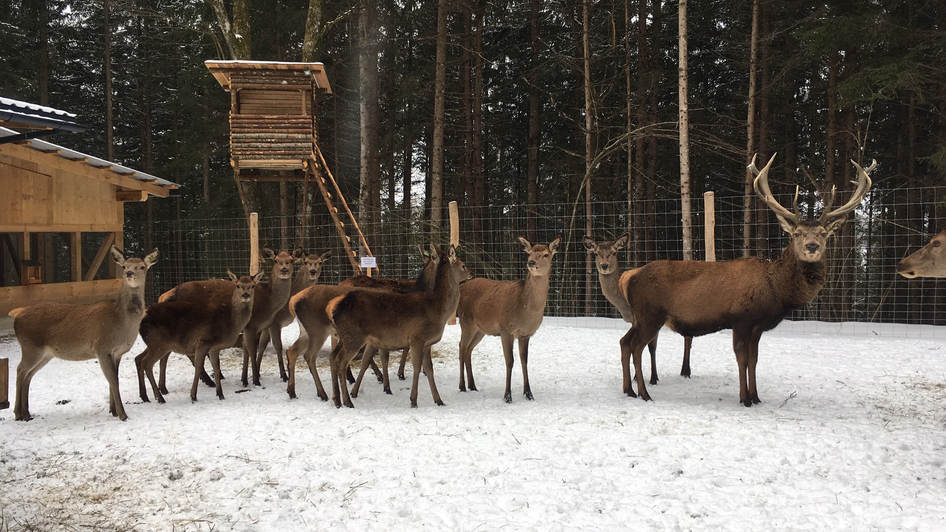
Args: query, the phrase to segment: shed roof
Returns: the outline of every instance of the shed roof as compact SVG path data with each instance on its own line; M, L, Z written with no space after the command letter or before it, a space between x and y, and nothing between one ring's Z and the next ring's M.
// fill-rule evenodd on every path
M0 97L0 123L13 128L32 130L26 133L17 133L14 139L8 136L0 142L12 142L60 132L71 132L76 133L85 131L88 127L75 121L76 115L61 110L8 98Z
M115 183L126 188L134 188L140 190L147 190L149 194L165 197L176 193L179 185L164 179L112 162L89 155L38 139L30 139L17 144L39 152L53 155L71 162L99 170L107 175L113 175L122 178L120 183ZM0 126L0 145L3 138L18 135L17 132Z
M316 62L311 63L299 62L268 62L233 60L221 61L209 60L204 63L223 88L227 91L231 91L231 76L235 73L243 73L252 72L263 73L268 72L287 77L297 77L301 78L310 77L316 88L325 93L330 94L331 90L324 64Z

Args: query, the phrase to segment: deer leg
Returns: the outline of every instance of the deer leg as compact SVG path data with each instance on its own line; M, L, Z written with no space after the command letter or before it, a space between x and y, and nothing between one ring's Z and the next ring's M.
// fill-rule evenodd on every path
M144 402L150 402L145 385L145 371L144 364L150 351L147 347L144 351L135 357L136 370L139 388L139 395L143 403ZM155 392L157 399L158 389L157 384L153 382L153 374L151 377L152 387Z
M405 380L405 376L404 372L406 363L409 353L409 349L402 349L401 359L399 364L399 368L397 373L399 380Z
M40 349L38 353L28 352L24 348L21 360L17 367L17 381L14 410L15 416L15 420L22 421L30 421L32 417L29 412L29 387L33 376L49 362L52 357L46 357Z
M435 383L431 355L431 346L426 346L419 349L423 352L423 363L424 371L427 376L429 385L434 403L440 406L444 406L444 404Z
M291 400L296 398L295 389L295 365L304 339L300 336L289 348L286 353L287 362L286 360L288 377L287 392Z
M160 360L166 360L170 354L170 350L166 353L155 352L148 348L142 354L138 355L135 360L139 378L139 391L143 402L148 402L147 390L144 388L143 375L147 375L157 402L164 404L165 400L161 391L160 385L156 383L153 373L153 368L155 363Z
M533 400L528 374L528 355L529 341L530 337L519 337L518 342L520 359L523 376L523 395L529 400Z
M339 352L342 347L342 343L337 343L330 355L330 365L333 390L332 398L336 408L341 408L341 399L340 380L344 378L340 371L341 367L340 360L341 353Z
M657 337L654 337L648 344L648 348L650 353L651 364L651 368L650 385L656 385L659 380L658 377L656 367L656 353Z
M690 378L691 374L690 367L690 352L692 344L693 337L687 335L684 339L684 353L681 371L680 375L686 378Z
M631 338L635 335L636 330L634 326L623 336L619 342L621 350L622 371L623 379L623 392L628 396L636 398L637 394L633 390L631 382L630 366L632 353L631 346Z
M377 350L373 345L366 345L362 356L358 375L351 390L351 396L357 398L361 383L365 373Z
M282 328L274 325L269 328L268 333L272 344L276 353L280 377L283 382L288 382L288 376L285 369L283 359L283 347L281 333ZM260 350L261 355L265 347L265 345Z
M742 332L737 332L734 328L733 333L733 347L737 362L740 384L739 400L745 407L751 407L752 403L748 389L748 382L749 338L749 334Z
M752 404L757 404L761 403L758 393L756 379L756 366L758 358L758 345L761 337L762 331L753 331L751 339L749 343L749 348L747 364L747 375L748 397Z
M466 382L469 386L469 391L477 391L473 376L471 361L472 351L485 335L482 331L474 330L465 336L461 330L461 339L459 352L460 360L460 380L459 387L460 391L466 391L467 388L464 381L464 376L466 376ZM472 323L468 330L473 328Z
M351 362L363 346L362 346L350 351L346 348L342 349L339 354L339 363L350 370ZM342 396L341 394L342 404L348 408L353 408L353 404L351 400L347 379L338 378L338 381L341 388ZM341 373L338 374L341 378Z
M160 371L159 382L159 389L162 394L167 394L169 393L166 387L166 373L170 352L163 357L160 360L159 373Z
M114 359L110 353L97 356L104 375L109 384L109 413L123 421L127 420L127 416L123 407L118 386L118 364L120 361L120 354L118 360Z
M249 351L247 347L247 341L246 339L247 335L244 331L243 338L243 362L241 382L244 387L249 387L248 375L250 366Z
M640 398L646 401L650 401L651 399L645 385L641 364L643 350L647 342L641 341L639 335L634 345L633 352L633 361L636 375L637 375L638 394Z
M195 372L191 390L191 398L192 402L197 402L197 392L200 379L200 374L204 365L204 361L209 350L203 346L199 346L196 351L194 357L194 364Z
M309 336L309 343L306 351L304 357L317 389L317 395L323 401L328 401L328 396L324 389L320 378L318 374L316 365L319 352L326 339L327 335L323 335L318 338ZM330 366L332 378L335 379L335 370L330 354ZM293 395L295 390L293 385Z
M501 340L506 366L506 373L504 397L504 401L507 403L512 403L511 388L511 374L514 363L513 351L513 338L510 334L503 333L501 336Z
M214 373L215 379L216 396L217 396L219 400L224 400L224 395L222 390L219 354L220 350L217 349L210 352L209 356Z
M383 391L385 394L392 395L391 387L390 386L389 373L390 351L385 349L380 350L380 356L382 372L382 379Z
M423 355L422 351L417 349L414 347L410 347L410 352L413 370L412 383L410 398L411 408L417 408L417 400L419 380Z

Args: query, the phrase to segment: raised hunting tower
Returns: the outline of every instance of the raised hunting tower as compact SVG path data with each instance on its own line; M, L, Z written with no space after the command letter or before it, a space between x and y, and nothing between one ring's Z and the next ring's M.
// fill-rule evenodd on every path
M242 185L247 182L301 182L303 189L303 208L302 219L306 220L309 181L318 185L354 270L360 273L358 262L328 188L329 181L360 238L365 254L370 255L370 251L319 148L317 122L317 97L321 94L330 94L331 90L323 63L234 61L206 61L205 65L231 97L230 122L230 157L238 190L248 219L250 214ZM303 222L303 240L306 226Z

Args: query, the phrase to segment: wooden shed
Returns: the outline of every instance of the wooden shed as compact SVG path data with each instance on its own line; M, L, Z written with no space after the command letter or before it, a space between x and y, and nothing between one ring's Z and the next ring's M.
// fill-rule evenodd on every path
M319 148L317 121L318 95L332 93L323 64L296 62L210 61L204 63L225 91L230 92L231 106L229 115L230 131L230 157L235 179L249 220L242 184L249 181L302 182L303 198L307 198L309 182L315 183L321 192L354 270L360 272L358 264L328 187L333 186L334 195L343 205L361 239L362 247L370 257L370 251ZM309 205L303 205L304 220Z
M23 139L23 133L0 127L0 265L0 317L15 308L43 301L93 302L117 295L122 283L106 258L111 244L123 248L124 203L128 201L144 201L149 196L168 197L179 185L145 173L34 138L9 142L3 139Z

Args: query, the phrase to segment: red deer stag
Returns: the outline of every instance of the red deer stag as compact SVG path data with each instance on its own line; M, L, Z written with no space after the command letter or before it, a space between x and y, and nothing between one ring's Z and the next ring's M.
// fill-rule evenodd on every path
M32 377L53 358L71 361L83 361L96 358L109 384L109 412L123 421L127 419L119 391L118 370L122 356L131 348L137 338L139 325L145 310L144 291L147 271L158 259L158 249L154 250L143 259L127 258L117 247L112 246L110 251L114 261L121 266L123 286L116 300L86 305L77 305L58 303L42 303L12 310L9 315L14 317L14 331L23 353L17 368L14 414L16 420L26 421L32 419L29 409L29 388Z
M926 245L902 260L898 265L897 270L900 275L907 278L925 277L932 278L941 278L946 277L946 229L932 238Z
M260 369L262 353L257 350L259 335L272 324L273 319L279 310L288 302L290 295L294 262L305 254L300 246L291 253L287 251L274 252L270 247L263 247L264 258L273 260L274 264L268 281L257 283L255 291L253 313L243 332L243 341L244 355L242 377L242 385L248 386L248 373L251 366L254 385L260 386ZM159 298L159 302L171 300L189 300L193 301L212 300L221 304L229 301L233 293L233 284L230 280L213 279L209 280L186 282L165 293Z
M403 294L369 289L358 289L333 299L326 309L335 326L339 341L331 356L333 396L336 407L344 406L352 407L348 386L340 369L348 366L356 354L368 343L382 349L394 349L409 346L414 371L410 406L417 408L418 383L422 362L434 401L438 406L443 404L435 383L431 359L425 355L427 348L440 341L445 325L456 309L460 294L460 283L470 278L469 272L456 254L456 247L450 246L448 255L436 249L437 269L432 293L417 291Z
M623 274L620 287L631 307L633 324L621 342L624 393L635 398L631 385L630 364L632 354L639 394L642 399L650 401L641 372L641 356L643 349L665 324L683 336L699 336L731 328L740 381L740 402L747 407L760 402L756 384L756 369L759 341L763 332L772 329L792 311L803 307L815 299L826 282L825 252L827 239L846 222L847 215L859 205L871 186L870 174L877 162L865 170L854 162L858 176L856 189L847 203L835 210L830 209L835 190L826 198L824 209L818 220L803 220L797 208L797 188L792 212L780 205L774 198L769 188L767 177L775 155L760 172L753 162L749 167L756 175L753 188L775 214L781 226L790 236L790 241L778 259L771 261L751 257L725 262L680 261L659 260Z
M259 272L253 277L245 276L239 278L228 270L231 288L230 301L222 302L212 298L205 300L178 299L161 302L151 306L141 324L139 332L147 348L135 358L139 384L139 393L142 401L149 402L144 380L145 373L151 384L157 402L165 403L162 393L153 376L153 366L157 361L166 359L172 351L189 357L195 368L195 375L191 391L191 400L196 402L198 383L202 376L205 357L209 355L214 373L214 384L218 399L224 399L219 361L219 351L232 346L251 318L254 306L255 288L266 272Z
M267 345L271 341L276 352L280 376L284 382L288 381L288 376L285 370L283 359L283 347L281 333L282 329L293 322L294 318L290 312L287 300L285 305L277 312L268 328L262 331L258 345L258 352L261 357ZM307 254L302 261L302 266L291 283L290 298L304 289L317 283L320 276L323 262L332 256L330 249L323 252Z
M617 252L627 245L629 238L629 234L624 234L613 242L607 242L596 243L592 236L583 236L583 244L586 249L595 256L595 260L602 292L611 304L615 306L626 322L631 323L632 319L631 309L619 287L619 280L622 274L619 263ZM691 375L689 361L692 337L684 337L684 355L680 374L688 379ZM657 335L648 345L651 359L651 371L650 384L655 385L659 381L656 366L656 355Z
M472 351L485 335L500 336L506 363L506 382L504 396L505 402L512 403L511 375L514 362L513 353L513 340L518 338L519 352L523 378L523 393L528 400L533 399L528 376L528 347L530 338L542 323L549 285L552 259L559 249L562 237L557 237L549 245L533 244L521 235L518 240L523 251L528 254L526 279L518 281L498 281L481 278L475 278L462 285L457 315L461 328L461 337L459 347L460 368L459 389L466 392L465 371L470 391L476 391L471 364Z

